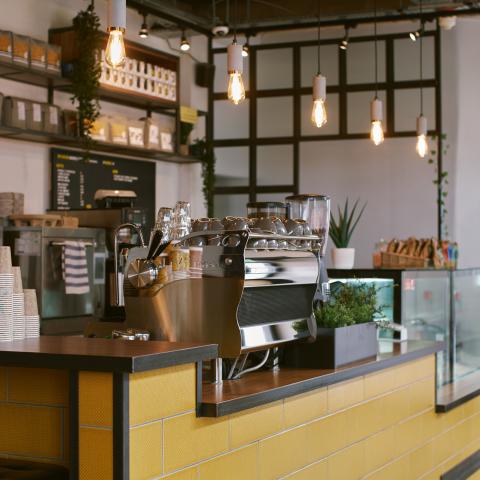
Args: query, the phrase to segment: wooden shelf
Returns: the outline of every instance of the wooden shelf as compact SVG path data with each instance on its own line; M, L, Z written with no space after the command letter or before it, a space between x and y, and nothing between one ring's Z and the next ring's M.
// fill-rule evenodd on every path
M126 145L121 145L99 142L96 141L92 151L109 153L116 155L121 155L151 160L175 163L193 163L201 161L196 157L180 155L174 152L165 152ZM5 126L0 126L0 138L6 138L24 141L82 149L82 145L79 138L66 135L49 133L38 131Z

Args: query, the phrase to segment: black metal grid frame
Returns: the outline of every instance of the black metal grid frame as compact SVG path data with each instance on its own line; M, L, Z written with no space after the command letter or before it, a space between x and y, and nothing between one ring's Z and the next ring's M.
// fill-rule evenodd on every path
M369 133L348 133L347 117L348 113L347 97L349 93L376 91L376 83L347 84L347 60L348 50L339 50L338 72L339 76L338 85L327 86L327 93L337 93L339 98L339 134L321 135L301 135L301 100L302 96L311 94L311 87L301 87L301 48L319 45L315 39L310 41L284 42L249 46L249 88L245 95L249 100L249 137L237 139L214 139L214 102L228 99L226 92L213 92L213 83L209 89L209 115L207 129L207 138L211 140L212 147L249 147L249 186L227 186L215 187L214 195L248 194L250 201L255 201L258 194L271 193L299 193L299 152L300 142L360 139L369 139ZM385 82L378 82L378 91L385 91L386 98L385 138L416 137L416 131L397 131L395 127L395 91L405 89L434 88L435 118L435 130L429 130L429 135L435 135L437 143L438 184L437 189L437 215L438 237L442 237L442 210L440 202L442 198L442 120L441 97L441 37L440 28L437 21L436 28L425 32L425 37L434 37L434 79L396 81L394 61L395 57L395 40L406 39L407 33L382 34L377 36L378 41L385 42ZM257 185L257 147L264 145L293 145L293 183L289 185ZM285 137L269 137L259 138L257 134L257 99L269 97L293 97L293 135ZM256 81L257 77L257 52L263 50L291 48L293 52L293 88L258 89ZM226 53L226 48L213 48L211 39L209 39L209 62L214 63L215 55ZM375 37L371 35L350 38L349 43L373 42ZM322 39L320 45L338 45L340 38Z

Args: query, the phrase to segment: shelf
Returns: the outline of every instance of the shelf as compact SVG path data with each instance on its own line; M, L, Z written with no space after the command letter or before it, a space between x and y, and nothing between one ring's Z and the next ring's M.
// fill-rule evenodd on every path
M125 145L117 145L108 143L96 142L91 151L109 153L115 155L121 155L144 159L174 163L195 163L200 161L198 158L190 156L184 156L176 153L157 151L144 148ZM0 126L0 138L6 138L18 140L73 148L82 149L82 145L79 138L66 135L49 133L6 126Z
M29 67L6 61L0 58L0 78L3 78L31 85L43 87L51 87L59 89L71 85L70 81L62 76L51 73L46 70L37 70Z

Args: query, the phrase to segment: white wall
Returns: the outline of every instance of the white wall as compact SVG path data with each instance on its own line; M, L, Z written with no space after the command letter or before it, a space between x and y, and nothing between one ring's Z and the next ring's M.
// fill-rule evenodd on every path
M360 202L368 202L365 212L351 243L357 250L356 267L370 267L374 244L381 238L431 237L437 234L436 189L432 182L435 177L434 167L418 157L415 151L415 138L388 139L379 147L374 147L369 140L303 142L300 146L300 191L307 193L325 193L331 196L334 211L348 197L350 201L360 198ZM447 135L448 152L444 159L444 167L449 173L447 208L448 238L460 241L461 266L480 266L480 255L476 240L480 233L480 220L477 219L480 201L474 194L480 171L475 134L478 138L476 117L480 104L477 81L480 68L475 51L480 39L480 18L458 19L457 27L450 31L442 31L442 52L443 130ZM218 105L215 118L216 132L221 138L242 137L248 128L248 116L246 112ZM418 79L419 64L418 46L406 39L398 44L399 60L395 66L398 80ZM414 130L419 108L418 93L405 91L396 98L396 129ZM281 57L263 58L259 68L271 76L270 88L290 87L289 73L292 60L286 54ZM371 51L355 47L355 54L349 67L349 73L357 82L372 81L373 66ZM268 136L273 136L276 127L289 134L292 111L290 106L277 102L261 114L269 120ZM349 110L349 124L357 131L368 131L369 119L369 103L372 93L353 96L351 102L357 107ZM314 39L316 32L311 31L258 35L252 41L257 44L299 40ZM245 179L249 171L228 161L228 148L220 150L218 171L222 174L224 185L229 185L228 174ZM335 83L337 67L333 54L336 47L322 49L322 71ZM313 50L304 54L308 60L302 62L302 85L307 87L316 68L316 59ZM424 40L424 78L433 77L433 40ZM379 25L379 33L407 32L417 27L414 22ZM329 98L329 133L336 128L338 121L337 98L332 94ZM308 124L310 100L307 96L302 102L302 129L305 134L318 134ZM425 113L433 129L435 120L433 91L425 91ZM343 28L331 28L323 30L322 37L338 38L343 35ZM366 25L352 31L352 35L372 34L372 26ZM225 80L220 73L217 77L216 89L220 90ZM238 150L235 155L232 148L231 160L235 157L239 162L242 156ZM238 198L232 200L232 206L238 207ZM278 172L272 172L272 176L278 176Z
M25 193L25 212L30 213L41 213L49 208L49 153L50 147L46 145L0 139L0 163L2 170L0 177L0 191L16 191ZM78 11L87 7L89 2L82 0L1 0L0 29L9 30L43 40L48 40L48 29L69 26ZM156 162L156 207L173 205L180 198L191 202L194 217L204 215L203 197L201 191L201 178L199 165L180 165L163 162ZM180 103L206 110L206 90L194 85L192 79L194 68L194 62L190 56L182 55L180 64L181 72ZM136 12L128 9L127 26L127 38L137 42L142 42L151 47L178 55L178 40L172 40L173 51L166 41L152 35L147 40L141 40L137 35L142 19ZM0 79L0 92L5 94L47 101L47 90ZM102 102L102 113L125 115L136 119L145 115L142 111ZM201 61L205 61L207 57L206 40L197 36L192 39L192 56ZM63 108L72 108L69 95L55 93L55 103ZM104 27L106 20L106 2L96 1L96 8ZM201 125L195 136L204 136L204 130Z

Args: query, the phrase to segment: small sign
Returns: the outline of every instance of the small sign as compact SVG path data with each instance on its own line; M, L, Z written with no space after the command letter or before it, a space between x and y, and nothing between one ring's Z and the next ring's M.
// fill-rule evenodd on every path
M197 121L198 116L198 112L197 110L190 107L184 106L180 106L180 121L186 123L195 124Z

